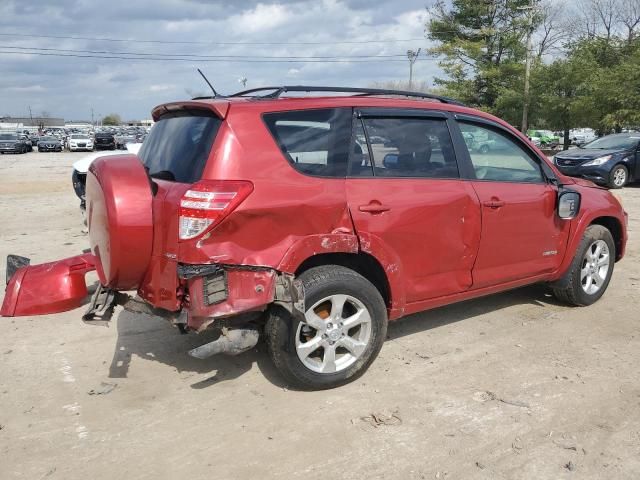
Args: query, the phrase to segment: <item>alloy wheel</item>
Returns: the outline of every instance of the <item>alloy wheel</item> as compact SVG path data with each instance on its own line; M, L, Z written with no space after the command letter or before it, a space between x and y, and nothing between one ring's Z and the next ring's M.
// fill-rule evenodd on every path
M371 339L371 315L363 303L353 296L341 294L337 294L323 298L308 309L305 315L305 323L300 323L296 332L295 345L298 357L307 368L318 373L334 373L339 372L347 368L357 361L364 353Z
M618 168L614 171L613 176L613 183L614 183L616 187L623 187L626 182L626 172L624 168Z
M610 255L609 248L604 240L595 240L587 249L582 261L582 267L580 273L580 279L582 288L587 294L592 295L596 293L601 289L607 278L610 267Z

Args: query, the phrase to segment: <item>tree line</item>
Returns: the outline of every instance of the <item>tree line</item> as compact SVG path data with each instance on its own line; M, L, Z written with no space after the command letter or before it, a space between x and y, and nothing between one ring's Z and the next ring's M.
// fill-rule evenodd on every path
M428 9L429 15L425 30L427 38L434 43L429 53L442 57L439 63L444 75L434 81L438 92L458 99L469 105L494 114L517 126L521 126L524 101L525 64L528 53L531 63L528 124L537 127L565 132L565 143L569 140L568 130L572 128L591 127L602 133L618 132L625 128L640 127L640 0L578 0L571 2L548 0L435 0ZM531 49L527 50L527 38L531 34Z

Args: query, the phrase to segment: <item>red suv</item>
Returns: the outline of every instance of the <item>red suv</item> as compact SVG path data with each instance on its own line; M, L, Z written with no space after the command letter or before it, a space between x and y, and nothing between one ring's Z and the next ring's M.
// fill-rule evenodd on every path
M409 92L325 87L282 87L251 90L229 96L162 104L153 110L155 125L138 154L98 158L87 175L87 215L92 252L43 265L28 266L28 258L9 256L8 283L1 315L12 316L57 312L81 306L87 294L84 273L96 269L100 282L85 320L101 318L118 302L127 308L166 316L184 332L219 328L221 337L190 352L200 358L216 353L238 353L254 346L262 333L275 365L291 385L309 389L329 388L354 380L370 366L384 342L388 321L416 312L537 282L548 282L558 298L575 305L590 305L602 296L625 249L627 216L616 197L588 181L564 176L522 135L504 121L446 98ZM324 91L325 97L291 96L288 92ZM136 299L116 292L137 290Z

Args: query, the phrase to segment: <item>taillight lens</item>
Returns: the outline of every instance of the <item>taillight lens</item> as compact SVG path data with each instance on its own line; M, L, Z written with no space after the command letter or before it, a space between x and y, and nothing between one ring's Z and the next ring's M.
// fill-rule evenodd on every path
M211 227L219 223L241 203L253 190L253 183L246 181L201 181L191 186L183 196L180 203L179 216L179 239L184 240L195 238Z

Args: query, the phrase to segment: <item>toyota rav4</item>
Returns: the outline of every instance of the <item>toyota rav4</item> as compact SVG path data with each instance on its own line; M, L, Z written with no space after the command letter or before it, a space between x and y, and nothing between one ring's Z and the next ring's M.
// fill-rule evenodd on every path
M344 384L362 375L378 354L386 337L387 323L415 312L544 281L561 301L585 307L604 295L617 262L625 255L627 216L617 198L589 181L565 176L524 136L500 119L439 96L382 90L320 87L279 87L251 90L226 97L203 98L160 105L151 112L156 124L137 155L104 156L93 162L86 177L86 203L91 252L46 264L30 265L25 257L8 257L8 282L1 315L14 316L53 313L80 307L87 296L84 274L96 269L100 284L93 296L85 321L106 320L114 306L165 316L184 333L218 328L220 337L189 352L199 359L217 353L235 354L250 349L263 335L275 366L292 386L318 390ZM487 151L474 148L473 138L492 144ZM303 95L318 90L323 96Z

